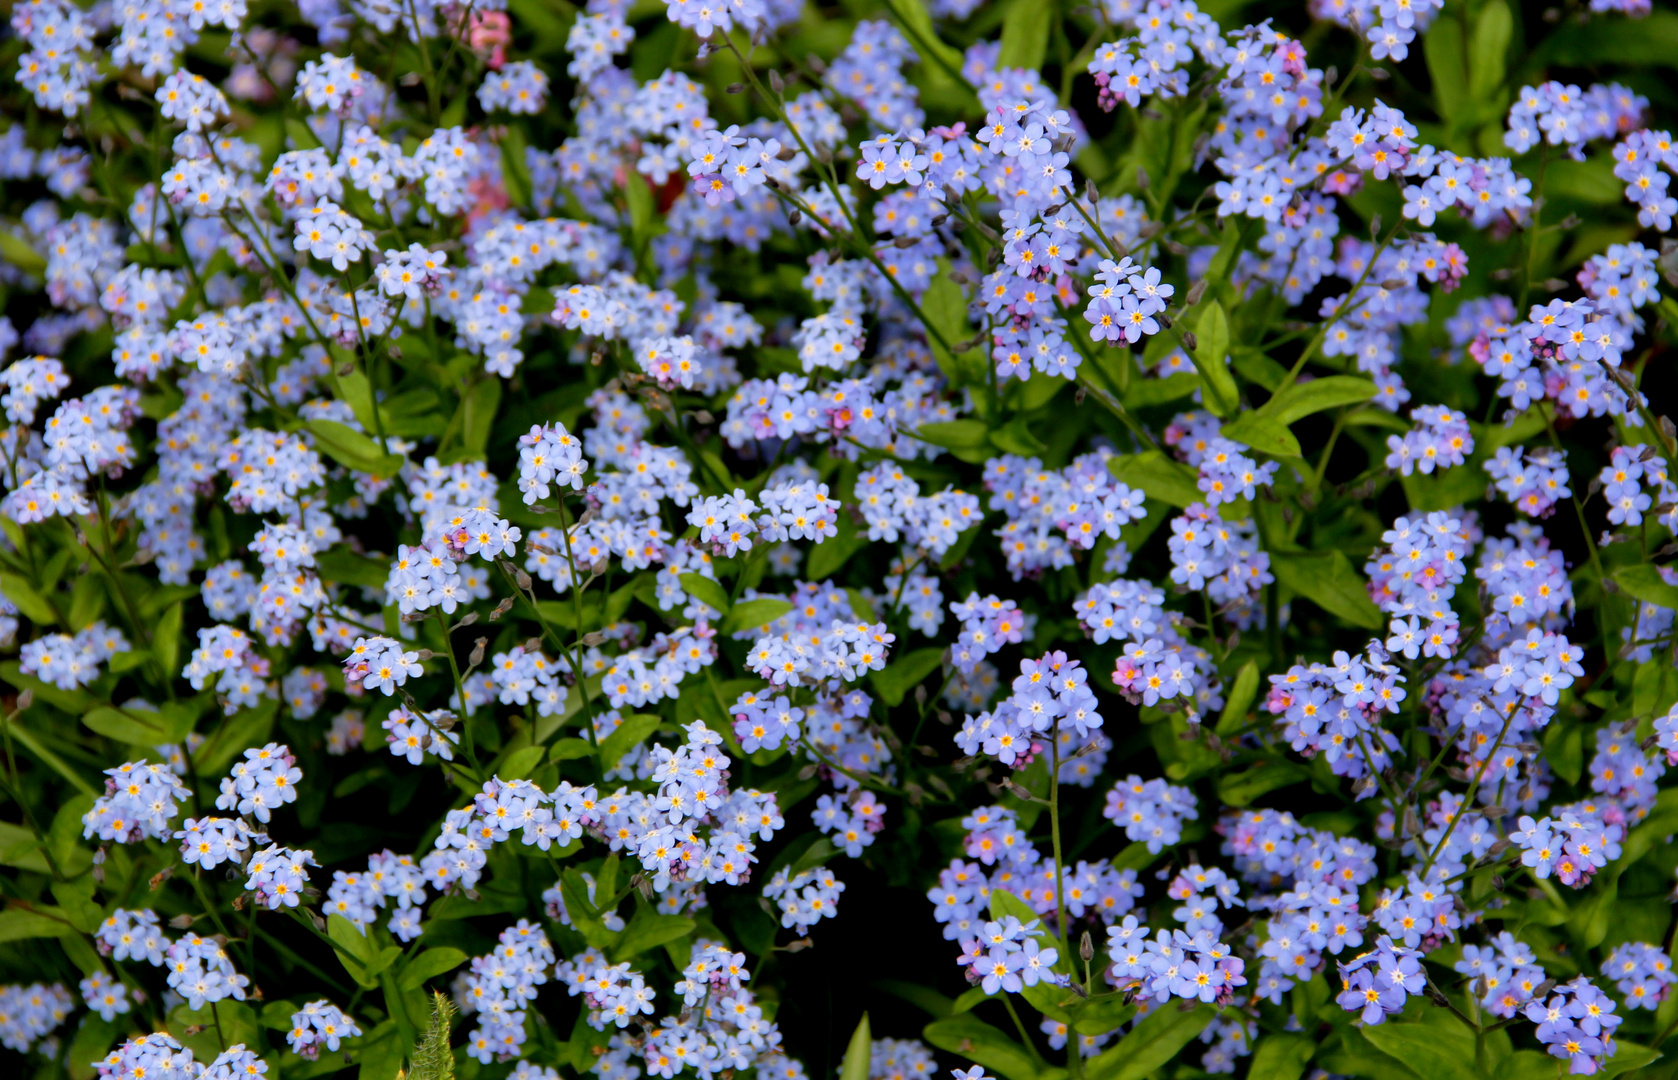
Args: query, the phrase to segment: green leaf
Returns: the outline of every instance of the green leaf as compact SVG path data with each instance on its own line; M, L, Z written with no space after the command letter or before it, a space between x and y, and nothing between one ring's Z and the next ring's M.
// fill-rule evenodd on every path
M895 979L880 979L873 984L875 988L916 1006L935 1018L952 1015L954 1001L941 993L928 987Z
M1479 499L1484 493L1489 480L1476 460L1448 468L1438 468L1430 475L1415 473L1401 477L1401 484L1411 509L1419 513L1447 510L1465 505Z
M1218 778L1218 792L1221 800L1233 806L1242 807L1249 805L1260 796L1272 790L1309 779L1311 773L1291 761L1279 760L1262 762L1240 773L1225 773Z
M95 1064L101 1061L123 1029L115 1019L107 1021L95 1014L89 1014L83 1020L69 1049L66 1060L66 1068L71 1080L89 1080L96 1075Z
M650 180L637 174L626 178L624 186L625 199L629 210L632 235L638 241L650 235L656 212L656 204Z
M108 668L112 673L119 674L138 668L155 659L151 652L144 650L129 650L115 655L109 661Z
M70 628L78 631L87 627L104 613L106 599L103 575L85 574L75 578L72 584L72 594L68 615ZM111 668L116 671L117 658L112 657Z
M1333 550L1325 552L1271 553L1272 571L1280 584L1321 607L1325 611L1364 629L1381 630L1385 624L1382 614L1369 598L1362 577L1342 551Z
M23 238L7 230L0 230L0 260L34 277L43 277L48 261Z
M556 763L571 760L576 760L588 757L594 752L594 747L584 738L571 737L562 739L555 742L549 755L549 760Z
M605 770L611 770L630 748L643 742L659 725L660 717L648 714L635 714L623 719L620 725L600 742L601 767Z
M927 647L899 656L880 670L870 672L870 679L887 705L895 707L900 704L911 690L940 667L945 650L938 647Z
M315 435L318 448L340 464L348 468L382 478L394 475L405 461L400 455L382 453L377 444L366 436L341 423L323 419L307 420L304 426Z
M1203 396L1209 409L1221 418L1233 415L1239 405L1239 393L1228 365L1230 336L1227 316L1220 302L1210 301L1204 308L1195 327L1196 347L1191 352L1191 358L1201 377Z
M1044 453L1047 447L1030 429L1028 424L1023 416L1017 416L1004 426L989 432L989 438L991 443L1005 452L1025 456L1034 456Z
M19 660L0 661L0 678L20 690L26 690L34 694L37 700L44 701L65 712L74 715L81 713L90 707L90 699L85 689L78 689L67 691L22 672Z
M1431 1024L1389 1022L1362 1028L1364 1038L1381 1050L1430 1080L1481 1080L1475 1065L1475 1044L1473 1036L1465 1029L1459 1032L1456 1028Z
M416 990L430 979L448 972L465 962L467 956L462 950L450 947L439 947L425 950L416 955L403 969L398 977L398 987L403 990Z
M886 0L885 5L892 16L902 25L911 44L923 59L935 62L947 72L959 73L963 65L962 54L938 38L923 0Z
M1248 1080L1299 1080L1315 1050L1313 1042L1302 1035L1279 1032L1266 1032L1257 1041L1248 1075Z
M848 513L839 513L835 522L836 535L819 541L809 555L804 574L810 582L824 582L844 566L851 556L868 545L866 533L859 534L855 523Z
M696 573L683 573L678 577L683 589L689 596L712 608L720 615L729 611L732 606L727 593L719 583L712 579Z
M1487 0L1475 20L1468 65L1469 93L1476 104L1486 104L1494 92L1502 86L1506 75L1506 61L1513 33L1513 18L1506 0Z
M950 271L946 260L940 260L937 273L920 300L920 307L930 328L938 334L928 333L928 340L935 359L953 389L983 380L985 362L979 350L971 350L957 354L950 351L971 337L972 333L967 314L967 300L960 287L949 276ZM919 8L919 0L897 0L901 6Z
M1084 1035L1102 1035L1115 1030L1132 1019L1137 1010L1137 1005L1126 1000L1127 994L1113 993L1095 997L1077 1010L1073 1026L1078 1033Z
M1557 775L1571 783L1577 783L1582 774L1584 762L1583 726L1575 722L1558 721L1548 725L1543 738L1546 760Z
M522 130L518 125L507 125L499 142L499 153L503 183L510 202L517 207L529 207L532 196L532 183L526 158L526 148Z
M1260 411L1287 426L1306 416L1342 405L1357 404L1371 399L1378 389L1370 379L1353 376L1337 375L1293 383L1269 400Z
M253 1047L261 1047L261 1029L254 1010L244 1003L224 1000L216 1003L206 1003L201 1009L191 1010L184 1001L168 1011L166 1028L202 1062L214 1061L224 1043L229 1046L240 1043Z
M38 906L33 910L13 907L0 912L0 943L42 937L54 937L75 933L74 927L62 917L56 908L45 908Z
M768 625L793 610L794 606L791 602L775 597L763 597L740 602L733 607L719 625L719 633L730 634L744 630L756 630L766 633Z
M496 770L496 775L505 780L528 779L548 754L548 748L541 745L533 745L511 751Z
M372 588L383 590L389 575L389 565L367 557L340 546L315 555L317 571L321 581Z
M1226 697L1226 703L1219 717L1215 730L1221 735L1241 727L1256 696L1260 678L1256 662L1249 660L1240 670Z
M1199 1004L1186 1011L1172 1002L1155 1006L1134 1028L1114 1045L1088 1061L1085 1072L1089 1080L1142 1080L1168 1063L1211 1022L1217 1011L1209 1005Z
M1665 1056L1657 1049L1617 1038L1614 1043L1616 1049L1614 1054L1603 1066L1599 1074L1604 1080L1651 1064Z
M641 908L620 936L613 950L614 962L621 963L647 951L686 937L696 926L694 920L686 916L658 914L647 908Z
M1633 65L1660 65L1678 68L1678 13L1658 7L1650 15L1638 20L1604 19L1569 24L1564 32L1548 33L1526 59L1526 68L1532 71L1550 67L1590 67L1612 65L1619 69Z
M265 698L255 706L222 721L194 755L193 763L196 774L203 777L213 776L223 772L240 752L251 745L264 742L275 721L279 703L276 698Z
M38 626L49 626L57 624L58 618L51 605L33 586L20 576L0 573L0 590L17 608L20 614Z
M872 1051L872 1041L868 1014L864 1012L849 1041L839 1074L839 1080L869 1080ZM916 0L909 0L912 4Z
M1466 67L1462 28L1456 17L1443 17L1435 20L1425 33L1424 50L1427 66L1432 82L1435 111L1448 121L1455 123L1468 105Z
M1183 371L1161 378L1150 376L1138 377L1124 393L1123 398L1125 405L1133 410L1174 402L1190 396L1201 386L1199 373L1192 371Z
M1678 610L1678 586L1669 585L1654 565L1641 564L1616 569L1611 576L1620 589L1638 600L1665 608Z
M1141 489L1149 499L1156 499L1176 507L1185 507L1204 498L1197 485L1194 472L1156 449L1137 454L1116 456L1108 460L1108 466L1115 478L1131 487Z
M573 867L563 871L560 876L560 887L566 910L574 925L588 944L596 948L606 948L614 939L615 935L604 927L598 910L590 900L587 883L583 879L580 871ZM472 915L479 911L469 909Z
M1557 1080L1558 1059L1537 1050L1517 1050L1498 1063L1492 1080Z
M90 729L104 736L129 745L151 747L180 742L191 729L196 714L177 704L173 709L153 711L102 706L91 710L82 717L82 723Z
M473 386L464 401L463 445L470 460L482 460L486 457L489 438L494 425L502 394L502 385L499 378L487 377Z
M1000 49L997 65L999 70L1014 68L1037 72L1042 66L1046 52L1050 27L1054 20L1049 17L1038 0L1013 0L1003 20Z
M1221 430L1221 434L1228 439L1274 457L1299 457L1302 453L1300 445L1286 425L1257 411L1244 412Z
M936 1047L965 1057L1006 1080L1037 1080L1039 1069L1033 1057L1019 1044L968 1011L929 1023L922 1033L927 1041Z
M920 425L911 432L916 438L959 454L964 453L983 454L987 452L989 431L982 421L969 419Z
M330 357L339 398L351 407L353 415L365 431L377 430L374 396L370 380L363 369L355 364L353 353L340 346L332 346Z
M182 603L174 603L165 608L158 617L153 629L151 639L151 650L164 674L172 679L179 670L179 651L183 614Z

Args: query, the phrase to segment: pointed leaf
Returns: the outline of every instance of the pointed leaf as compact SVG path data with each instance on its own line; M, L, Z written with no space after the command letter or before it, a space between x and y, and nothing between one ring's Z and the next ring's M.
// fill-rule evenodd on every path
M839 1080L869 1080L872 1051L872 1041L868 1014L864 1012L849 1042L840 1070ZM912 3L916 0L907 0Z
M1272 553L1272 571L1280 584L1315 603L1326 611L1364 629L1377 630L1384 628L1385 621L1380 611L1369 598L1363 579L1343 552L1336 550L1325 552Z
M923 1033L927 1041L936 1047L967 1058L1006 1080L1037 1080L1039 1070L1036 1061L1022 1046L996 1028L968 1012L929 1023Z
M712 579L696 573L684 573L678 576L683 589L688 595L712 608L720 615L729 611L732 606L727 593L719 583Z

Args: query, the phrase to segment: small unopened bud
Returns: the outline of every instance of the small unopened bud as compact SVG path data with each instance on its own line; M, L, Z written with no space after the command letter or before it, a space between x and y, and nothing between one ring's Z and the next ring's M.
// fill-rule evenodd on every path
M1085 196L1090 202L1094 203L1099 200L1099 194L1095 183L1092 178L1086 177L1085 190Z
M725 92L732 95L736 95L742 93L745 89L745 84L738 82L729 84L725 89Z
M479 616L477 612L469 612L456 623L455 629L461 628L472 625L478 621Z
M1145 168L1138 166L1136 176L1138 189L1144 191L1150 190L1151 182L1149 176Z
M33 690L25 689L19 693L16 700L18 711L26 710L32 705L34 696Z
M416 651L415 655L417 660L424 661L432 659L436 655L433 651L423 648Z
M345 362L337 371L338 376L343 377L347 376L353 373L355 367L353 362Z
M470 665L475 666L482 663L489 638L485 637L480 637L474 642L474 647L468 657Z
M1079 948L1080 957L1085 963L1089 963L1094 957L1094 947L1092 937L1087 929L1082 934L1080 939Z
M894 246L900 249L904 249L915 246L919 241L919 237L903 236L897 238L894 242Z
M169 865L149 879L149 889L155 890L172 877L174 872L174 865Z
M1192 352L1197 351L1198 347L1198 336L1192 331L1185 331L1182 336L1183 344Z
M606 640L606 635L600 631L593 631L584 635L581 642L588 647L592 647L597 646Z
M924 684L915 686L915 699L917 706L924 706L928 697L928 693Z
M1192 307L1198 304L1204 296L1208 286L1207 280L1202 278L1192 284L1186 296L1186 305Z
M799 952L809 948L813 947L813 939L806 937L801 939L794 941L782 947L782 950L790 953Z
M781 94L784 89L784 84L778 72L774 69L770 69L768 73L768 80L771 88L776 94Z
M796 225L801 222L803 216L800 210L795 208L789 211L788 216L789 224Z
M511 610L515 602L514 598L509 596L500 601L495 609L493 609L489 617L492 622L497 621Z

